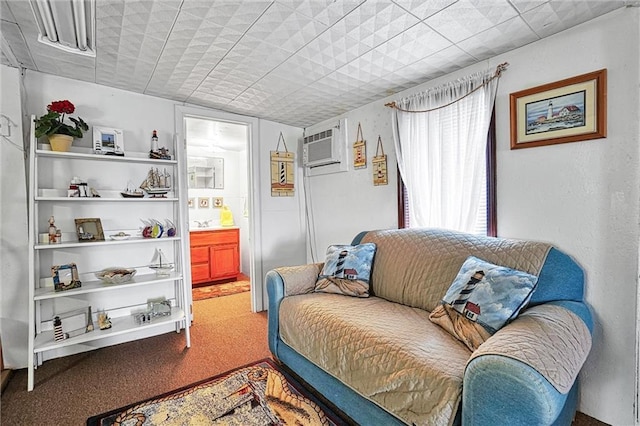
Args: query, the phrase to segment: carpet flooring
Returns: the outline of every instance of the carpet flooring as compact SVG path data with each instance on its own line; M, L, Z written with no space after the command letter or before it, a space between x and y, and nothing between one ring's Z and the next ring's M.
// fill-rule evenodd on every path
M35 372L35 389L27 393L27 369L16 370L1 397L0 423L4 426L39 425L84 425L89 417L159 395L206 379L261 359L270 357L267 341L267 313L251 313L250 292L194 302L194 320L191 329L191 348L185 349L183 335L174 332L44 362Z
M240 280L235 282L215 284L207 286L192 287L193 300L203 300L211 298L226 296L250 291L250 280Z
M195 425L216 424L253 426L274 425L336 426L345 424L332 412L318 401L271 359L265 359L190 386L103 414L91 417L87 422L87 426L107 426L132 424L149 426L160 425Z

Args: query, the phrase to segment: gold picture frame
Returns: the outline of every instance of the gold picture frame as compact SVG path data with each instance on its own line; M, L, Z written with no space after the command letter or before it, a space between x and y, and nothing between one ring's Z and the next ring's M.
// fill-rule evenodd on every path
M76 218L75 221L77 237L79 242L89 242L104 241L104 235L102 226L100 218Z
M606 116L607 92L606 87L607 69L597 71L516 92L510 94L511 136L511 149L516 149L580 141L606 137Z

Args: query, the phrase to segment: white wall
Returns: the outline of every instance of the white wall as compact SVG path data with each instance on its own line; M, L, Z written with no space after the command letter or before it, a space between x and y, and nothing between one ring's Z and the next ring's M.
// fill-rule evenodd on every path
M27 314L28 300L27 284L28 278L25 260L28 254L27 233L27 213L24 152L23 147L21 115L20 84L19 70L0 65L0 113L8 117L16 126L7 126L7 120L0 118L0 167L1 173L0 190L0 268L2 275L0 282L0 337L2 344L4 363L7 368L26 366L28 329L28 318Z
M53 100L68 99L76 105L76 112L71 116L79 116L92 125L124 129L125 150L142 152L148 150L152 130L157 129L161 147L164 142L170 146L175 129L175 110L181 103L84 82L28 71L25 81L27 113L39 116L45 113L47 105ZM294 141L302 134L302 129L247 117L248 121L257 122L252 137L251 166L255 175L260 177L259 194L249 194L252 199L252 207L259 210L265 205L266 212L260 224L264 230L251 244L257 244L255 261L257 270L264 273L276 266L304 263L304 231L298 196L284 200L271 199L269 181L269 149L274 149L281 130L289 140ZM3 210L1 234L2 238L2 271L11 271L16 275L10 280L2 279L2 317L10 315L11 321L3 321L2 327L5 357L14 350L20 354L13 367L26 367L28 289L26 272L27 266L26 198L15 198L18 193L4 189L17 185L23 189L26 184L19 162L5 168L5 145L3 141L2 150L3 155L1 205ZM19 109L19 87L16 70L2 66L2 105L9 104ZM90 148L92 135L89 131L82 140L74 142L74 146ZM266 293L263 288L259 293L260 303L253 307L260 310L266 309ZM15 208L16 214L12 216L5 216L5 206ZM13 242L23 241L23 246L12 247L6 238ZM17 253L10 259L4 254L9 251ZM263 279L256 279L257 286L263 287ZM227 117L228 113L206 110ZM15 112L14 122L19 122L19 112Z
M500 80L496 102L497 126L497 180L498 230L499 236L549 241L573 257L584 267L586 299L594 314L595 324L592 350L581 373L580 411L610 424L634 425L636 309L639 240L639 116L640 58L639 9L626 7L549 38L512 51L348 113L350 145L354 141L358 120L362 123L369 159L373 154L377 133L382 135L386 153L390 154L389 169L395 170L394 152L392 148L390 114L384 103L505 62L511 64ZM510 151L509 134L509 93L597 70L608 68L608 137L604 139ZM313 178L311 187L319 249L331 243L346 242L360 230L396 226L395 208L396 204L395 174L391 172L389 188L372 187L369 169Z
M334 244L349 244L359 232L378 229L397 228L397 208L394 200L397 192L397 168L389 117L389 110L383 106L383 102L376 102L347 113L347 157L348 171L307 177L307 189L311 200L310 204L315 226L315 243L313 253L317 262L324 262L327 246ZM381 137L384 152L387 156L388 185L373 186L373 170L371 161L376 152L378 136ZM367 167L363 169L353 169L353 144L357 138L358 123L361 124L363 138L366 142ZM336 118L313 126L306 130L308 135L317 132L336 125Z
M306 263L305 246L305 227L303 215L303 201L301 189L301 176L300 159L297 154L295 159L298 173L294 178L294 184L295 188L293 197L271 197L270 152L275 151L280 133L284 136L289 152L297 149L298 140L302 134L302 129L263 120L260 121L259 172L261 185L260 189L262 232L261 236L262 242L263 276L271 269L281 266L299 265ZM265 308L267 299L266 290L263 285Z
M574 257L584 267L586 278L586 299L592 308L595 320L594 345L581 375L582 387L579 410L610 424L632 424L635 388L635 337L638 258L639 178L639 49L640 42L638 8L619 10L594 21L504 56L511 65L501 82L497 101L498 177L498 230L501 235L550 241ZM596 70L608 68L608 136L604 139L509 151L508 93Z

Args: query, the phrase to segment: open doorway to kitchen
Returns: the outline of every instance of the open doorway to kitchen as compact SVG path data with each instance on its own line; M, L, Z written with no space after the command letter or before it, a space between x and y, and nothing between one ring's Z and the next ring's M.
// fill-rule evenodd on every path
M184 139L183 171L186 175L187 213L190 238L188 252L193 301L242 293L251 298L251 311L262 310L261 299L256 297L261 291L254 291L255 285L253 278L261 276L255 265L254 235L257 222L253 214L251 159L251 140L255 125L250 119L245 120L240 116L195 108L179 107L176 112L177 134Z

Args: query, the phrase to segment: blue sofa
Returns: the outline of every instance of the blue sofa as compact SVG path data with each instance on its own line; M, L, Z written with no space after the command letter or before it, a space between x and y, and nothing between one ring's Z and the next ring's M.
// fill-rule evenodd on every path
M266 274L269 303L268 335L269 347L274 357L355 422L362 425L424 424L509 425L570 425L575 414L578 394L577 376L591 347L592 318L583 296L584 277L580 266L557 248L524 241L477 236L437 229L403 229L364 232L356 236L351 243L372 242L378 245L371 276L371 297L363 299L314 292L314 283L323 264L312 264L274 269ZM515 269L538 262L538 283L528 305L519 316L492 336L474 352L469 351L468 358L460 368L459 396L453 409L437 417L414 420L411 406L398 411L387 401L393 399L382 390L370 391L368 387L352 381L349 368L374 368L357 353L348 348L359 343L341 344L339 360L325 361L328 353L316 354L298 342L296 336L316 333L315 340L332 339L330 326L323 337L324 321L335 321L330 316L357 315L358 306L373 302L385 309L425 316L434 303L423 300L442 296L466 257L471 255ZM370 328L359 333L356 327L348 332L357 339L374 334ZM369 327L379 315L367 305L368 320L362 323ZM406 352L397 348L385 355L387 372L394 353ZM432 334L443 340L442 331L430 324ZM290 310L300 309L301 304L314 311L309 314ZM460 352L459 344L452 336L451 347ZM348 308L335 310L338 303L348 303ZM375 335L376 342L385 342L385 335ZM417 327L425 327L429 321L418 321ZM424 290L423 286L435 286L433 290ZM412 273L424 269L424 274ZM433 270L441 271L434 277ZM428 388L429 383L420 383Z

